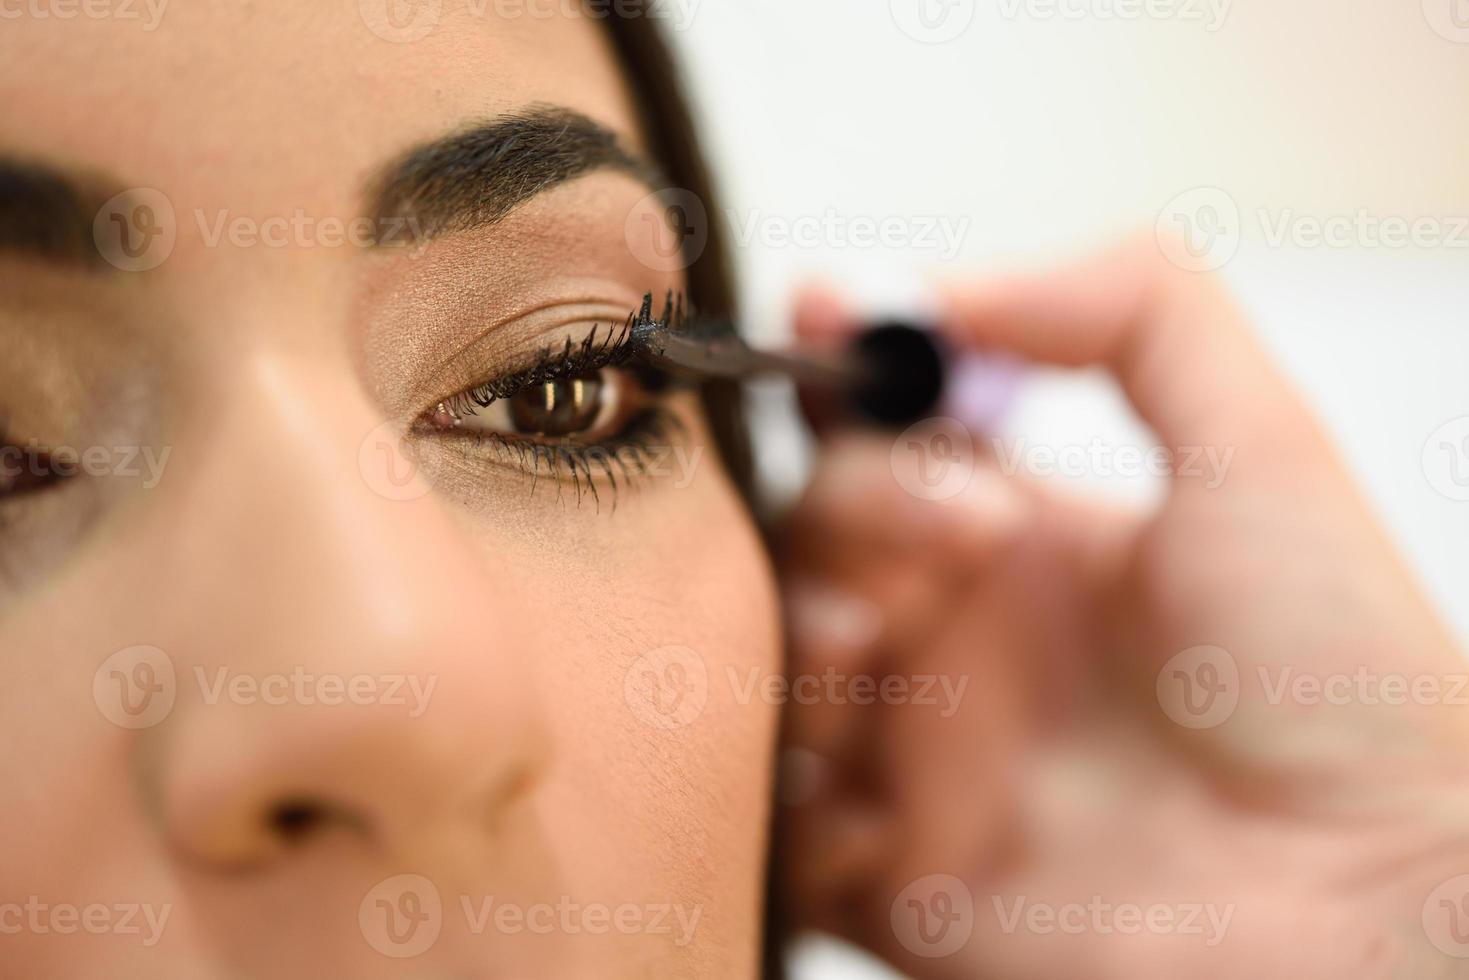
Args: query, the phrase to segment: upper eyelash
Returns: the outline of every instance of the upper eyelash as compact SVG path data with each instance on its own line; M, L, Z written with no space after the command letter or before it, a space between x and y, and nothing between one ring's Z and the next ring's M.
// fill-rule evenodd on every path
M533 366L482 382L456 394L440 404L457 416L476 414L476 408L485 408L497 400L509 398L533 386L552 381L586 375L605 367L624 365L642 350L642 338L671 324L675 327L686 319L682 295L669 291L661 318L653 319L651 311L651 294L646 296L640 310L630 312L621 327L609 325L601 339L595 327L579 344L568 338L560 349L548 347L542 350Z

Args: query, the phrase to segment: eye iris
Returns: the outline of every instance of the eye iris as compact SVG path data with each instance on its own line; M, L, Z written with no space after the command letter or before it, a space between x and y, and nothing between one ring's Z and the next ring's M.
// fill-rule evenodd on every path
M578 377L552 380L531 386L511 397L508 404L510 420L518 433L546 436L557 436L574 434L590 428L599 414L602 398L602 381L598 373Z

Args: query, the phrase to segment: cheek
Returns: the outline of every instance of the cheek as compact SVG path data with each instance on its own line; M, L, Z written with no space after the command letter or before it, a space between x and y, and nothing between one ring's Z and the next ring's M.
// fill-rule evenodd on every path
M566 864L618 888L701 906L709 932L753 943L758 937L778 704L764 693L780 669L779 619L772 572L755 528L705 438L706 454L691 466L670 460L669 473L619 495L615 511L588 502L555 504L540 490L523 504L540 510L541 534L516 536L516 591L541 647L534 652L540 697L554 744L539 813Z

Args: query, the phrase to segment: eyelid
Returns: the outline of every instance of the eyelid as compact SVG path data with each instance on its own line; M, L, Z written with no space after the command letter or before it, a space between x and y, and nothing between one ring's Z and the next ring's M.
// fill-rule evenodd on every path
M418 413L464 389L511 370L530 367L547 347L559 347L568 336L579 342L593 327L604 331L608 323L621 324L638 297L625 284L578 280L565 287L560 282L546 286L550 298L531 297L517 304L497 298L481 301L480 317L435 299L436 321L391 346L378 347L370 355L378 365L399 361L404 378L384 391L384 395L398 394L390 403L401 413ZM462 338L439 348L434 339L435 331L452 331ZM410 322L423 316L415 311L404 318Z
M596 323L579 340L570 334L556 346L544 346L534 357L523 359L519 365L503 369L491 377L474 382L437 401L420 415L420 419L429 418L446 409L455 414L473 414L474 409L514 395L535 384L576 377L606 368L629 366L635 352L631 327L636 314L631 313L619 323ZM638 371L629 370L630 380L651 391L660 390L665 378L651 368Z

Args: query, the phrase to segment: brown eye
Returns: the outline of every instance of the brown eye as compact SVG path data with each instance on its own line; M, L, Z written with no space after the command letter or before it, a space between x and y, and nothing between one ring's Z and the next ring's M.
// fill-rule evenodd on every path
M603 368L577 377L550 380L529 385L515 393L469 411L462 406L440 405L433 416L433 422L440 427L473 432L489 432L504 436L534 440L594 440L615 430L629 394L628 388L635 385L630 376L617 368Z
M508 412L512 428L516 434L547 436L567 436L585 432L594 425L601 411L603 402L603 383L599 373L579 377L553 380L531 386L508 399Z

